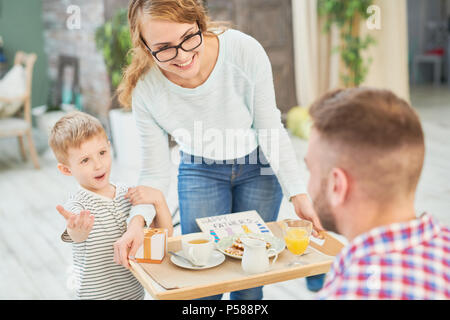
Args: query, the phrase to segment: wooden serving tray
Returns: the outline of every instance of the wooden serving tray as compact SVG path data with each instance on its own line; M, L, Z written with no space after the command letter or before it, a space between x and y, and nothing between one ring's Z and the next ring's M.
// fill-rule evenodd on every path
M330 269L335 256L339 253L343 246L341 242L324 231L321 245L310 240L309 254L300 257L305 265L293 266L287 264L294 259L294 255L286 249L280 253L275 263L268 272L252 275L246 275L242 269L241 260L227 257L221 265L213 268L201 270L191 270L178 267L170 261L170 254L166 256L161 264L149 264L130 261L131 271L149 293L156 299L194 299L233 291L240 290L293 279L325 273ZM168 238L168 250L178 252L181 248L181 236ZM267 224L275 236L282 238L281 222L271 222Z

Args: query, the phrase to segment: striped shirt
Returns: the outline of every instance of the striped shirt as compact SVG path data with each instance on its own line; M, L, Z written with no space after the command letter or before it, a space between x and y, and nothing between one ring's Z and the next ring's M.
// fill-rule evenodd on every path
M430 214L425 213L419 218L411 221L392 224L375 228L353 239L340 253L336 258L323 288L315 298L321 299L395 299L410 300L439 299L446 300L450 299L450 228L435 221Z
M77 299L144 299L144 289L130 271L114 262L114 244L123 234L126 230L127 226L126 222L131 208L131 203L124 197L129 187L121 185L116 185L115 199L110 199L80 187L77 193L70 197L65 206L65 209L77 214L82 210L89 210L95 217L94 225L87 239L79 243L74 243L66 231L61 236L63 241L73 243L73 266Z

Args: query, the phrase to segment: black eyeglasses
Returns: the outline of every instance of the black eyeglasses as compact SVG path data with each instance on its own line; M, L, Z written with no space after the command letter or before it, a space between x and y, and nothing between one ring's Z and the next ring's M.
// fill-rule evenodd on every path
M160 62L167 62L174 59L178 54L178 49L181 49L186 52L190 52L198 47L202 44L202 32L200 29L197 33L190 35L183 40L180 44L176 46L166 47L161 49L157 51L152 51L148 46L145 41L141 36L142 41L150 53Z

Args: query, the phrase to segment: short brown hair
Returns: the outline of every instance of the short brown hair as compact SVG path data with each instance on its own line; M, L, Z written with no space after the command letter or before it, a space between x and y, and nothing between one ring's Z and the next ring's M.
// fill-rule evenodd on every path
M337 161L343 164L361 180L365 180L368 192L373 192L380 197L388 198L390 193L396 193L400 195L415 191L422 169L425 151L423 130L418 115L407 102L388 90L361 87L363 88L340 89L329 92L314 102L309 111L313 121L313 126L335 151Z
M81 144L93 137L100 135L107 139L107 135L102 125L98 119L86 113L77 111L73 111L59 119L54 126L51 131L48 143L53 151L57 160L61 163L67 164L68 148L79 148Z

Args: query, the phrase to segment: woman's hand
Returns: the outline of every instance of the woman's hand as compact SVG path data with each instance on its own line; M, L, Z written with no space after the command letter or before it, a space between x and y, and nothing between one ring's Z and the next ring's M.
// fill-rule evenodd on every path
M151 187L145 186L136 186L138 187L129 188L125 198L128 198L133 206L140 204L152 204L156 206L158 204L164 199L163 193L159 190Z
M125 267L125 268L129 269L130 267L128 259L134 260L135 255L138 249L142 245L144 238L144 231L145 221L142 216L139 215L132 218L128 226L127 230L114 244L114 262Z
M78 215L66 210L59 204L56 208L59 213L66 219L67 225L67 232L72 240L77 243L85 241L88 237L92 229L94 222L94 215L91 215L88 210L82 210Z
M129 188L128 192L125 196L125 198L129 198L132 205L143 204L153 204L155 208L156 212L155 217L150 226L152 228L164 228L168 230L168 235L172 236L173 232L172 217L170 211L168 207L163 193L159 190L151 187L145 186L138 186L134 188Z
M319 233L325 230L321 224L317 214L314 209L310 200L306 194L299 194L291 197L291 201L294 206L296 214L302 219L311 221L313 224L313 236L321 238L323 237Z

